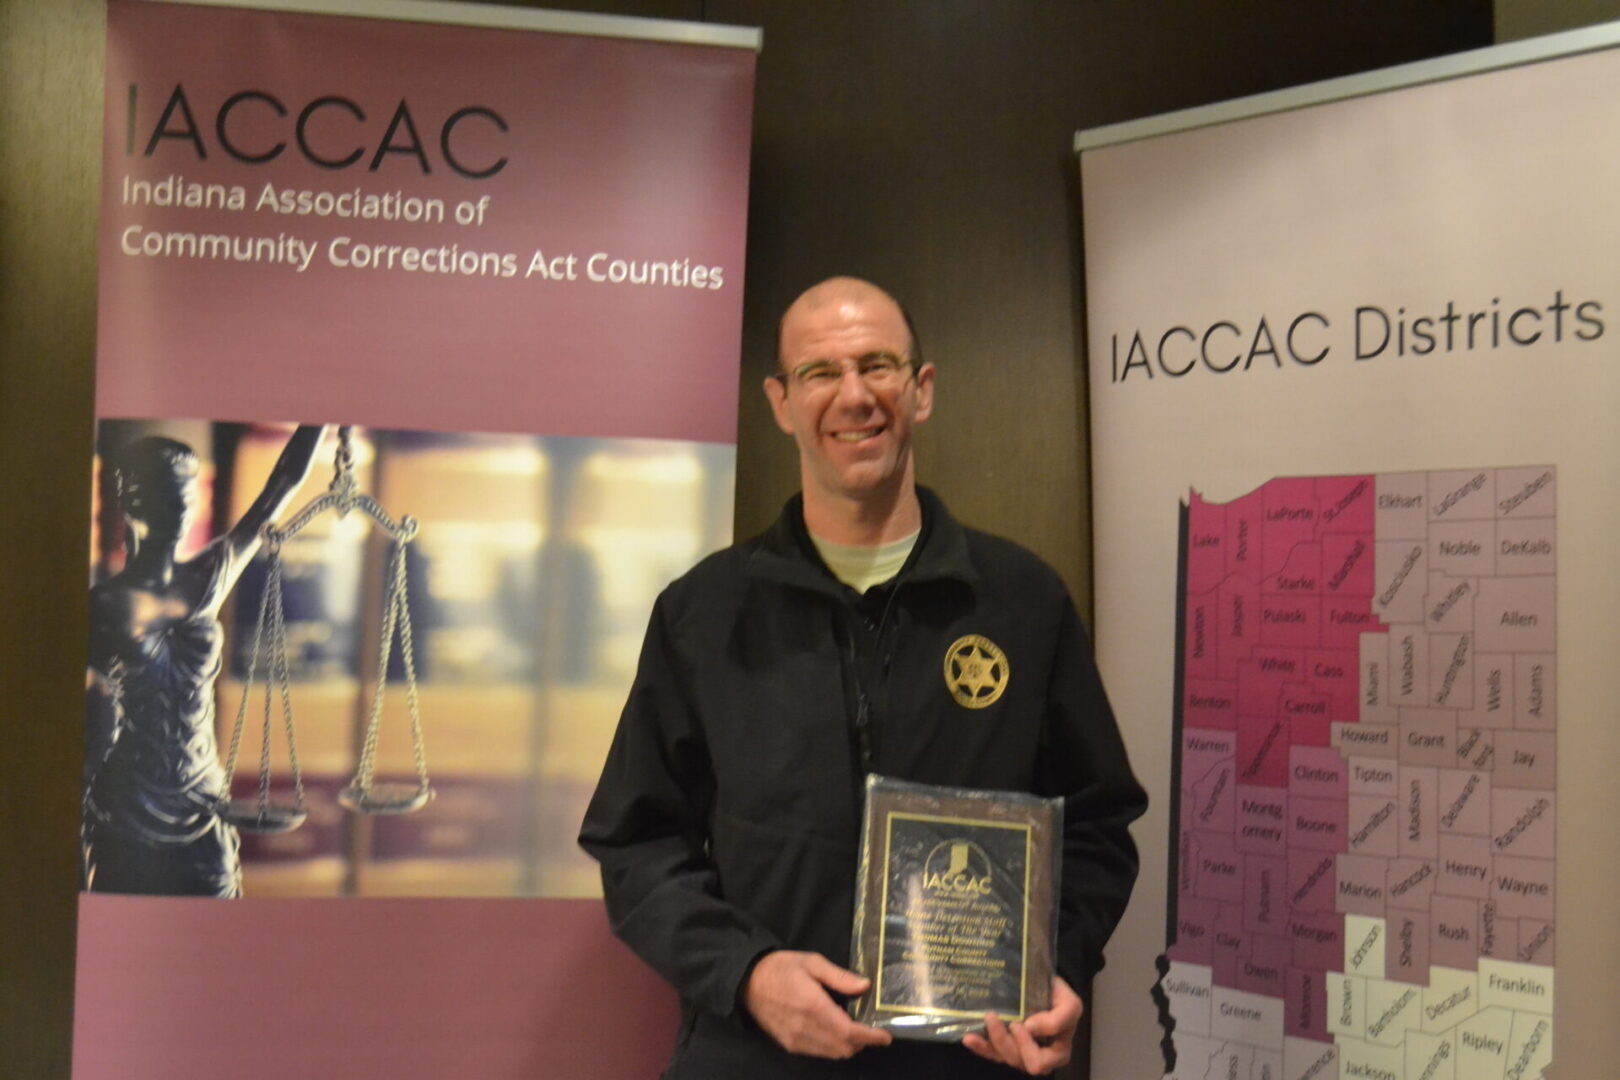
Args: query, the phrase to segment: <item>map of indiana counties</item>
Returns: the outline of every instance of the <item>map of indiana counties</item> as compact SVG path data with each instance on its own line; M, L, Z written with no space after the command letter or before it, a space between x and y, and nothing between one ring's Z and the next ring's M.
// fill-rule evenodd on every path
M1166 1076L1179 1080L1535 1080L1552 1062L1555 936L1556 482L1551 466L1273 480L1224 505L1193 494L1183 509L1168 941L1159 990L1168 1036Z

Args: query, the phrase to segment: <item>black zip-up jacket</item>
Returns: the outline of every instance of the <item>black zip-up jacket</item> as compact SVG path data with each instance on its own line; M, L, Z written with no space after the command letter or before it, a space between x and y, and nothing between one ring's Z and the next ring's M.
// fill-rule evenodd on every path
M779 947L815 951L847 967L864 777L869 772L926 783L1065 796L1063 866L1057 948L1059 973L1084 995L1133 887L1138 859L1126 826L1146 809L1146 795L1132 774L1081 624L1059 576L1035 556L1008 541L959 526L932 493L919 488L925 525L909 561L892 582L859 595L833 578L809 542L797 496L767 533L710 556L665 590L654 608L635 680L579 841L601 863L607 908L614 931L680 992L684 1023L668 1077L1010 1076L955 1045L902 1042L837 1063L789 1055L754 1025L740 1001L744 981L758 957ZM947 652L975 634L1005 654L1006 684L992 704L967 707L957 696L987 699L992 686L951 690Z

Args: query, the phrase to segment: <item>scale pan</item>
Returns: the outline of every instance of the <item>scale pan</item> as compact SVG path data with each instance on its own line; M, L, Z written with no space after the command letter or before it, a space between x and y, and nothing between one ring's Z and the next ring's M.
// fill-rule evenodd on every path
M277 834L289 832L299 827L307 819L307 810L294 805L271 803L262 807L258 799L236 799L229 802L220 813L223 819L241 831L252 834Z
M376 815L403 814L418 810L433 798L434 792L429 786L396 783L381 783L373 785L368 791L352 783L338 794L338 802L347 809L363 814Z

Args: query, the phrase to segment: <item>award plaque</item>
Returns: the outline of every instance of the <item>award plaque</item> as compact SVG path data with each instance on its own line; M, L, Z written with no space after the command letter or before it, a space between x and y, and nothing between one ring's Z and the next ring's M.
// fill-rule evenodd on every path
M1016 793L930 786L873 776L867 777L851 951L853 969L871 979L869 990L848 1003L855 1020L889 1030L897 1037L953 1041L981 1028L987 1011L1012 1021L1049 1008L1056 928L1062 801Z

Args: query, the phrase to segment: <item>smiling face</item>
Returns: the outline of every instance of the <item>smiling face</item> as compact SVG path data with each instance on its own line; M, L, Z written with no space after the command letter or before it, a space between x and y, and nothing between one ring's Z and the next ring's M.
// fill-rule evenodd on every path
M924 363L914 371L908 365L898 378L862 378L860 360L882 353L910 359L914 343L897 302L876 287L854 279L840 278L817 285L794 302L782 319L780 339L780 375L767 378L764 385L778 426L795 438L800 451L801 477L807 500L822 496L859 501L885 498L910 489L914 481L911 441L914 426L926 420L931 411L934 368ZM794 374L816 362L829 362L840 374L807 382Z

